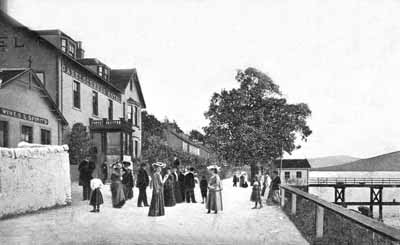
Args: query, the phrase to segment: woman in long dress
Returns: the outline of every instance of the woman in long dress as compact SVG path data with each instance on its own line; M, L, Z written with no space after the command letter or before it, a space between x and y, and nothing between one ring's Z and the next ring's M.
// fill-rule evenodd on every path
M160 163L156 163L152 165L155 167L155 173L154 173L152 178L150 187L153 188L151 203L149 210L148 216L161 216L165 215L164 200L164 190L163 185L167 178L168 178L168 174L164 176L164 180L161 176L161 168L166 166L165 165L165 164Z
M214 211L216 213L223 210L222 199L222 185L220 179L220 178L217 173L217 168L213 168L215 169L211 169L212 175L208 183L208 189L209 189L206 207L208 209L208 213L210 213L210 211Z
M111 176L111 185L110 185L112 197L112 204L114 208L121 208L125 203L126 199L124 194L123 185L121 181L122 179L122 169L121 171L122 165L119 163L117 163L113 165L113 170Z
M174 188L174 179L170 169L168 167L167 172L168 177L166 180L164 186L164 202L166 207L171 207L176 205L175 193Z
M173 168L172 171L172 175L174 183L174 191L176 203L182 203L184 201L183 199L181 190L179 180L179 176L177 172L177 168Z

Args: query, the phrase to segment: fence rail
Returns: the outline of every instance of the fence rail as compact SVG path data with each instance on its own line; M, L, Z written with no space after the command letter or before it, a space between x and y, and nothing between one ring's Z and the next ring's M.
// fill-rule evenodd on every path
M355 185L359 186L368 185L384 185L382 186L400 185L400 178L341 178L323 177L320 177L316 178L310 178L308 183L312 186L313 185L319 186L328 185Z

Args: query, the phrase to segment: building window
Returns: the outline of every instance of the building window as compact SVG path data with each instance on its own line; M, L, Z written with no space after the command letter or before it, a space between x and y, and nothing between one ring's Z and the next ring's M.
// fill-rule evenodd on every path
M92 109L93 115L99 116L98 115L98 93L96 91L92 91Z
M135 106L135 126L138 126L138 108L139 107Z
M43 72L36 72L36 75L44 86L46 86L45 79L45 73Z
M69 43L68 48L68 54L73 57L75 57L75 45L71 43Z
M22 126L21 129L21 140L29 143L33 143L33 128L29 126Z
M104 79L108 81L109 75L109 70L106 68L104 68Z
M284 178L286 179L290 179L290 172L284 172Z
M63 38L61 40L61 49L63 52L67 52L67 40Z
M134 149L135 157L138 158L138 142L139 141L135 140L135 144Z
M41 129L41 144L48 145L52 144L51 143L51 134L49 130Z
M302 172L301 171L297 171L296 174L296 178L302 178Z
M130 86L130 91L134 90L133 89L133 83L131 78L129 82Z
M125 120L126 115L125 117L126 111L126 105L124 101L123 103L123 117Z
M98 75L101 77L103 77L103 66L98 66Z
M0 121L0 147L8 147L8 123L5 121Z
M133 106L131 105L129 105L129 110L128 119L132 124L133 122L133 112L134 114L133 110Z
M81 108L80 105L80 83L76 81L73 81L73 105L74 107L79 109Z
M109 120L113 120L113 101L111 100L109 100L108 114L108 118Z

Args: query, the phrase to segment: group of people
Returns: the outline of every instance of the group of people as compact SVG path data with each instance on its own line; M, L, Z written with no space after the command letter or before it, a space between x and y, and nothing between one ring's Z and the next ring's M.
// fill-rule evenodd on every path
M170 207L174 206L178 203L181 203L185 201L188 203L196 203L195 195L194 191L196 183L197 183L193 167L187 171L181 170L178 171L178 164L176 162L172 168L168 167L163 163L158 162L153 164L152 164L154 171L150 188L152 188L152 197L148 215L151 216L161 216L165 215L165 207ZM222 209L222 194L221 196L222 187L220 179L217 173L217 169L212 169L212 176L208 182L204 175L199 183L202 197L202 203L206 202L206 207L209 214L212 210L216 213ZM164 175L161 171L165 168Z
M165 207L171 207L183 202L192 203L196 203L195 193L194 192L196 183L200 184L202 203L206 203L206 207L209 214L212 210L216 213L222 209L222 187L217 168L210 168L211 173L211 177L208 181L206 176L202 176L201 181L198 180L192 167L187 170L183 168L179 168L179 161L176 157L172 167L168 167L163 163L156 163L152 164L153 170L151 181L145 168L146 164L141 164L135 180L130 162L117 162L111 165L110 188L112 199L112 206L115 208L122 208L126 201L133 198L133 188L136 181L136 186L139 190L137 205L139 207L149 207L149 216L161 216L165 214ZM94 178L93 175L95 168L95 163L86 159L79 164L79 183L82 187L83 191L83 200L89 200L89 204L94 207L91 212L100 212L100 207L104 202L101 190L102 190L107 179L108 173L108 167L105 163L101 165L101 178ZM148 204L146 190L149 185L152 190L151 204Z
M256 205L252 208L256 210L257 206L262 209L262 204L263 196L266 200L266 204L270 205L275 204L280 202L280 192L279 188L281 181L279 176L278 171L274 170L271 175L271 178L267 172L263 173L261 172L254 176L253 183L253 187L250 199Z

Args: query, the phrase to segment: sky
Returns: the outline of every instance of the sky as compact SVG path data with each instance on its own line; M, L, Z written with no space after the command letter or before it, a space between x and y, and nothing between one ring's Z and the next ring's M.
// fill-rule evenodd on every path
M349 155L357 157L369 157L389 152L400 150L400 68L400 1L392 0L308 0L304 1L292 0L127 0L72 0L66 1L44 0L27 1L21 0L9 0L9 14L31 29L60 29L76 40L82 40L86 57L96 57L112 68L137 68L148 111L160 120L167 118L176 120L185 132L195 129L201 130L207 123L203 113L208 110L209 101L213 93L239 86L234 78L237 69L244 69L250 66L265 72L277 83L290 103L306 102L312 111L309 123L313 133L300 149L292 153L291 157L308 158L332 155Z

